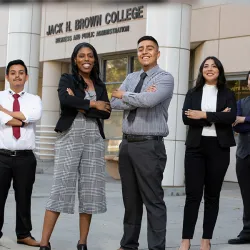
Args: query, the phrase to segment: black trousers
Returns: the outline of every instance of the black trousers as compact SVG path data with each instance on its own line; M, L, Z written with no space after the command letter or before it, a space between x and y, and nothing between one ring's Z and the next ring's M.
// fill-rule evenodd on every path
M243 159L237 157L236 162L236 169L237 177L240 188L243 201L244 210L243 219L243 230L240 232L239 236L245 239L250 239L250 155Z
M212 237L218 214L220 193L224 178L230 162L230 148L221 148L216 137L202 137L200 146L196 148L186 148L185 157L185 177L186 199L184 214L182 238L185 239L192 239L197 221L200 204L204 191L204 209L203 232L202 239L212 239Z
M163 141L150 140L139 142L128 142L127 140L123 139L120 146L119 159L119 168L121 179L123 199L125 209L124 222L124 233L120 244L122 249L138 249L139 244L138 241L141 227L141 223L143 212L143 203L146 207L147 213L147 232L148 246L149 250L165 250L166 224L166 208L164 200L164 192L161 185L166 162L166 153Z
M2 229L4 221L4 210L7 197L11 182L13 179L13 187L15 192L16 208L16 234L18 239L22 239L27 237L31 235L30 232L32 230L31 217L31 199L33 184L35 180L36 166L36 159L32 151L22 156L8 156L0 154L0 238L2 235Z

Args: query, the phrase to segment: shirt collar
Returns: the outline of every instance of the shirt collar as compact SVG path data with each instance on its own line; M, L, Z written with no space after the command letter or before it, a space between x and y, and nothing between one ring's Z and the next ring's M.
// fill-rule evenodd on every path
M159 70L159 65L158 64L152 68L144 73L148 74L146 75L148 76L152 76L156 71L157 73L158 68ZM141 70L140 73L144 72L145 71Z
M8 91L8 93L12 95L16 94L15 92L9 88ZM24 89L23 91L22 91L18 93L17 94L20 94L18 95L23 96L25 93Z

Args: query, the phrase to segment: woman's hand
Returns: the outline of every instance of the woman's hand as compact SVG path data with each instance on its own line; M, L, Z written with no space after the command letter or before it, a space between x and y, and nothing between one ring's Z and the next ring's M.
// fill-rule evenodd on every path
M78 110L78 111L84 114L86 114L86 111L81 109Z
M69 88L67 88L67 91L69 95L74 96L74 95L73 91Z
M221 112L230 112L231 110L232 109L228 107L226 108Z
M188 118L193 119L198 119L196 120L201 119L205 119L207 118L206 113L206 112L198 110L194 110L188 109L189 110L185 111L185 116L186 114Z
M110 113L111 111L110 103L109 102L101 101L91 101L90 104L90 106L97 109L98 110L104 111Z

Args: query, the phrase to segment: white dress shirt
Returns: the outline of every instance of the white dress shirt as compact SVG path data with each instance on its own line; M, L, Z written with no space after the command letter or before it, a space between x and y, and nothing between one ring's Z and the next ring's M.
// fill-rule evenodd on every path
M205 84L203 88L202 100L201 105L201 110L207 112L216 112L217 101L217 97L218 89L216 85L211 85ZM214 123L213 123L211 127L207 126L203 127L202 134L202 136L211 136L215 137L217 136L216 129Z
M17 140L13 135L12 126L5 125L8 121L13 120L11 116L4 113L4 112L0 111L0 149L17 150L31 150L35 149L35 122L41 118L42 110L42 105L40 97L36 95L30 94L24 91L17 93L21 96L18 99L20 106L20 112L22 112L26 119L24 122L29 124L24 127L20 127L21 137ZM12 95L15 94L11 89L7 89L9 90L0 91L0 105L4 108L10 111L13 111L13 105L14 99Z

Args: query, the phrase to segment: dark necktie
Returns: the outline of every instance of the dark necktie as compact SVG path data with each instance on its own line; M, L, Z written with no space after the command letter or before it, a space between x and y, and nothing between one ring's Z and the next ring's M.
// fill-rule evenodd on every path
M13 105L13 112L17 112L20 111L20 105L18 99L21 96L18 94L14 94L13 96L14 100ZM20 127L14 127L13 125L12 130L13 128L13 134L16 139L19 139L21 135L20 132Z
M143 85L144 79L145 79L147 75L144 71L140 76L140 80L137 85L134 91L136 93L140 93ZM130 111L128 116L127 118L129 122L133 122L135 118L136 114L137 108L135 109Z

